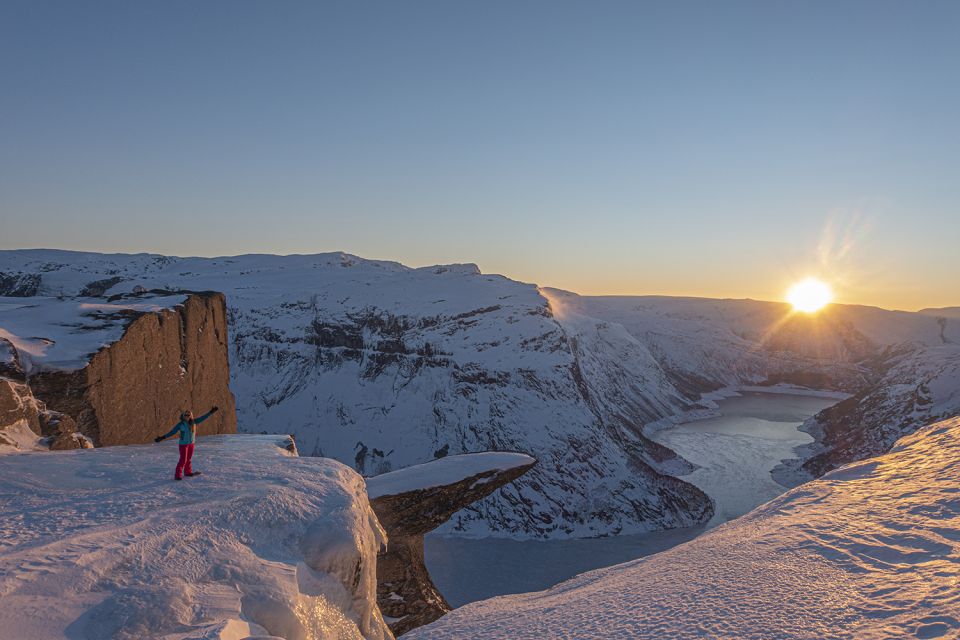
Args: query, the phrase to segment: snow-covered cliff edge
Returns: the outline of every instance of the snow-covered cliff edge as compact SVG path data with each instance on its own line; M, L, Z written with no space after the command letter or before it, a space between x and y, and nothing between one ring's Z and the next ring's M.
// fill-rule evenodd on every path
M429 623L450 611L451 607L433 583L424 561L424 535L440 526L458 511L520 477L537 463L534 459L523 454L507 452L481 452L472 454L450 456L367 479L367 488L372 508L391 539L388 549L378 560L378 597L381 610L388 619L392 631L398 636L416 627Z
M138 639L229 639L271 635L293 640L386 640L392 637L376 605L376 555L386 540L368 501L363 479L344 465L328 459L297 457L288 450L289 437L231 435L199 438L194 463L205 475L174 483L171 472L177 457L176 444L123 447L3 456L0 471L0 635L13 638Z

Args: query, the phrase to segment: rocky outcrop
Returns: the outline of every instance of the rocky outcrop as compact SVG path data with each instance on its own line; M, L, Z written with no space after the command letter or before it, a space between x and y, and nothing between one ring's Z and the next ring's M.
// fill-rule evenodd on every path
M854 396L822 411L801 427L815 437L816 443L810 447L811 453L801 466L810 477L818 477L842 465L887 452L898 439L928 424L960 414L960 344L946 343L938 346L904 345L887 349L876 358L875 367L884 372L880 379Z
M34 393L51 408L73 418L79 431L99 446L145 443L172 427L182 410L189 408L199 413L217 405L221 411L198 427L198 435L236 433L235 401L229 387L229 374L226 309L224 295L217 293L193 293L177 307L146 313L129 313L125 321L129 322L121 338L94 354L85 367L71 371L40 370L28 376L27 381Z
M60 450L90 448L92 444L77 431L75 422L68 416L57 412L48 410L44 403L36 399L27 385L5 378L0 378L0 447L4 446L19 450L24 449L25 445L34 448Z
M523 475L537 463L531 458L521 464L507 469L488 469L453 482L405 491L396 494L371 497L370 504L388 535L389 543L387 552L378 558L377 574L378 588L378 603L394 634L399 635L435 620L452 609L433 584L424 562L424 535L440 526L463 508L490 495L497 489ZM442 460L417 466L424 470L447 461Z

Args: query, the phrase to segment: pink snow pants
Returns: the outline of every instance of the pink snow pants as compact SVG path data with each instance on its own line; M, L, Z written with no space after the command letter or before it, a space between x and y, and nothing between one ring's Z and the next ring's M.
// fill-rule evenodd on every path
M194 452L194 443L186 445L179 445L179 460L175 472L175 478L182 478L184 473L184 472L188 475L192 474L191 460Z

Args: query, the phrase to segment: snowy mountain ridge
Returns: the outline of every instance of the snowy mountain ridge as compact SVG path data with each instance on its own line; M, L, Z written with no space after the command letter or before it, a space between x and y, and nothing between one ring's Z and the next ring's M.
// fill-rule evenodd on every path
M936 371L929 371L931 403L919 405L908 421L888 425L886 413L862 429L899 435L921 425L933 406L944 416L960 407L948 393L955 386L949 366L960 338L956 319L836 304L818 320L790 314L785 305L767 302L653 297L589 298L481 273L474 264L415 268L338 253L303 256L254 255L218 258L176 258L146 254L112 255L41 250L0 251L0 292L10 305L32 296L92 296L101 302L137 300L136 291L220 291L226 293L231 346L231 388L236 396L241 431L293 432L302 452L333 457L372 475L450 454L487 450L525 451L542 461L531 473L453 518L448 528L467 535L590 536L692 525L710 518L711 504L701 491L671 476L689 472L690 465L646 436L643 426L698 407L702 393L730 386L783 382L858 393L874 387L888 405L905 399L904 385L886 385L886 364L877 360L884 350L908 343L907 360L922 363L925 350L948 344ZM825 465L830 468L861 454L855 445Z

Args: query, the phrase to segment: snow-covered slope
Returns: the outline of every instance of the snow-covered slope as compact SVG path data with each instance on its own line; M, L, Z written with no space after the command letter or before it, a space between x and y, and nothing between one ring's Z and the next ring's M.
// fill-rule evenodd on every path
M496 598L463 606L431 625L412 631L411 640L510 638L517 640L552 638L736 638L740 639L799 638L846 638L862 640L910 637L931 638L960 636L960 460L960 422L959 418L937 423L903 439L887 455L850 465L787 493L743 517L715 529L686 544L637 561L589 572L542 592Z
M0 461L0 637L22 640L58 638L85 639L229 639L273 635L291 640L350 639L384 640L392 637L376 607L376 556L385 539L368 502L363 479L342 464L326 459L297 457L288 451L289 437L234 435L199 438L194 464L206 474L174 483L171 474L177 457L176 445L126 446L65 452L7 455Z
M876 358L881 377L853 397L821 412L806 422L802 428L816 437L817 441L803 456L806 460L803 467L806 472L797 479L802 480L817 476L842 464L885 452L902 436L913 432L929 422L960 415L960 343L948 343L931 346L909 343L889 348Z
M730 300L652 296L582 296L554 289L544 289L555 309L577 313L619 324L652 352L663 367L679 379L700 380L706 384L735 385L783 377L801 380L805 376L818 377L831 388L855 390L870 379L870 372L864 361L878 354L884 347L906 343L930 346L960 341L960 321L939 322L936 318L919 314L854 305L832 305L816 315L792 314L788 304L748 300Z
M697 488L662 474L689 469L670 452L642 437L641 424L688 408L690 399L677 391L642 346L627 333L606 323L585 319L573 326L559 323L536 286L481 273L471 264L417 269L340 254L305 256L244 256L208 259L137 255L107 255L37 250L0 252L0 271L9 281L30 282L31 288L5 292L36 296L102 294L101 300L142 290L224 291L229 309L232 381L241 431L294 433L301 452L337 458L368 474L382 473L449 454L487 450L525 451L542 462L528 474L455 519L462 533L565 536L591 535L692 525L710 516L710 501Z

